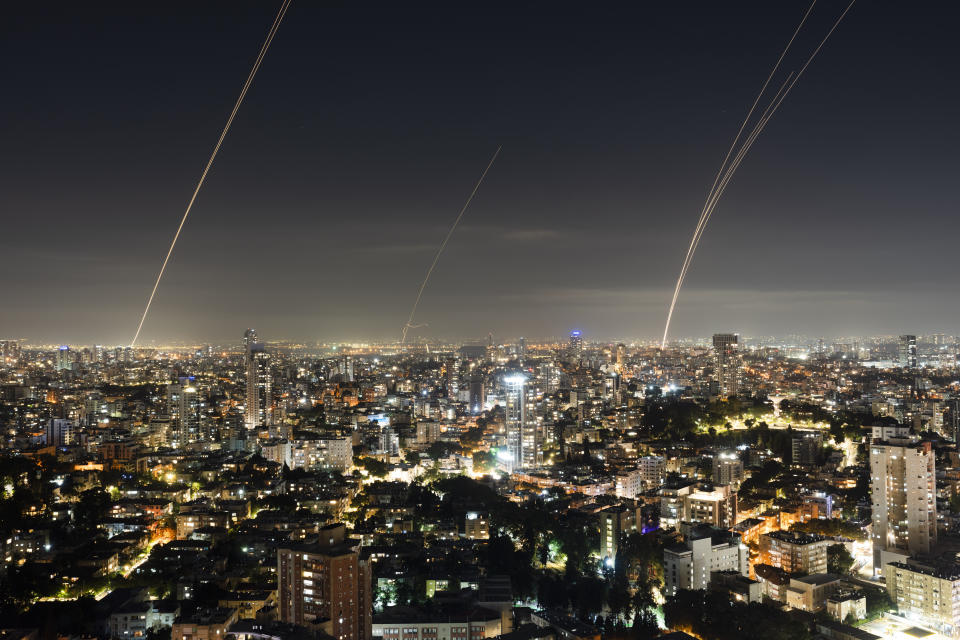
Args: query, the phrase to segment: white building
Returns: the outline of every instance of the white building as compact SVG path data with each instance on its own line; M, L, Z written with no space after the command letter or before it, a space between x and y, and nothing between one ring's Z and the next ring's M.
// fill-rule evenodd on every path
M935 456L930 442L921 442L905 428L895 429L875 427L870 452L874 572L879 575L889 561L902 560L912 555L930 552L937 540Z
M736 571L746 577L748 570L749 551L738 534L709 528L703 528L690 533L682 545L664 548L664 569L665 595L674 595L679 589L707 590L713 571Z

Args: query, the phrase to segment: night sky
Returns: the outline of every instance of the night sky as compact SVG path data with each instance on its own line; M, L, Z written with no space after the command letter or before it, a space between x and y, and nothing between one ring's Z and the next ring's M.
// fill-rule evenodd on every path
M807 1L613 3L334 3L294 0L192 212L143 330L141 342L237 340L248 325L270 340L376 340L397 338L432 255L498 145L504 148L445 253L420 305L414 338L551 337L580 327L588 338L659 338L675 279L709 184L748 106L808 5ZM750 153L714 214L680 299L671 334L679 336L734 330L748 335L960 332L957 192L960 97L954 4L859 0L805 74ZM56 342L129 343L177 223L269 27L280 2L55 3L5 15L0 27L4 87L0 101L0 272L3 276L0 337ZM846 0L820 0L783 68L796 70L846 5Z

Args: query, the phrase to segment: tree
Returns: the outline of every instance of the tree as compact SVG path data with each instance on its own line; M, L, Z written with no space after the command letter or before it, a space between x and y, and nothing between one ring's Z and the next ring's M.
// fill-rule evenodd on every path
M633 640L648 640L657 637L660 633L660 629L655 615L650 609L644 609L637 612L634 618L630 634Z
M867 535L860 525L844 520L836 518L832 519L814 519L804 522L798 522L791 526L790 530L818 534L826 536L840 536L855 540L867 540Z
M856 561L849 552L844 544L838 543L839 544L830 545L827 550L827 562L828 572L843 575L849 573Z

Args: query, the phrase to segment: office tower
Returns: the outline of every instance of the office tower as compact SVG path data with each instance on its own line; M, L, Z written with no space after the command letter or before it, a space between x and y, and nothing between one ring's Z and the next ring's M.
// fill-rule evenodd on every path
M486 398L483 376L475 374L470 378L469 389L469 400L470 412L473 414L478 414L483 410Z
M911 435L907 427L874 427L870 453L874 571L878 575L889 561L901 560L912 555L930 552L937 540L936 492L935 477L935 456L930 442L923 442Z
M739 334L713 334L714 360L714 380L717 384L719 395L723 397L736 396L739 390L740 373Z
M359 556L360 541L346 538L346 527L342 524L333 524L322 528L316 539L309 542L281 545L277 550L278 600L279 617L282 622L305 625L318 621L329 620L330 634L338 640L370 640L372 623L372 597L371 572L368 560Z
M578 361L582 358L583 352L583 343L582 332L579 330L575 330L571 332L569 340L569 350L571 358Z
M65 419L50 419L47 424L46 429L46 446L66 446L78 444L79 431L76 424L73 420Z
M200 425L200 402L199 393L192 377L180 377L177 383L167 384L167 397L168 407L167 412L173 420L178 434L178 442L181 446L201 440Z
M56 359L55 366L57 371L69 369L72 367L72 356L69 346L64 345L59 347L56 353Z
M905 335L899 336L898 351L898 363L899 367L912 369L917 367L917 340L915 335Z
M517 354L518 358L522 364L526 356L526 341L524 337L520 337L517 348Z
M265 351L262 343L250 342L246 354L246 367L247 373L246 388L245 422L246 428L256 428L262 426L269 426L273 421L272 396L272 377L269 354Z
M257 333L254 329L248 328L244 333L242 342L245 353L250 350L251 345L259 342L258 338Z
M536 438L528 439L525 405L525 377L521 374L510 374L503 378L505 398L505 426L508 454L505 458L509 472L519 468L535 466L536 446Z

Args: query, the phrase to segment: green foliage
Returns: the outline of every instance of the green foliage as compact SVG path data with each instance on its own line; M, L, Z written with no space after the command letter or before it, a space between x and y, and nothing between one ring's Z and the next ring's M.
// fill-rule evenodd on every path
M955 494L949 499L950 511L955 514L960 512L960 493Z
M478 473L491 473L496 467L496 458L494 454L486 451L475 451L472 456L473 464L473 470Z
M830 545L827 550L827 562L828 572L843 575L849 573L855 562L854 557L850 554L845 545L839 544Z
M790 530L823 535L833 537L839 536L855 540L867 540L867 535L862 527L852 522L837 518L832 519L813 519L806 522L799 522L791 526Z
M378 459L369 457L358 458L355 463L367 470L370 475L374 477L384 477L387 475L389 467L387 463Z
M895 608L895 606L886 589L878 587L873 587L861 586L866 599L866 618L861 623L879 618L882 614Z
M452 454L459 453L461 449L459 445L452 443L438 441L433 443L427 448L426 452L432 459L437 460L447 457Z
M682 590L668 599L663 608L667 627L687 631L705 640L808 640L811 636L807 626L794 620L787 614L773 607L757 603L747 604L731 601L727 595L715 592Z

